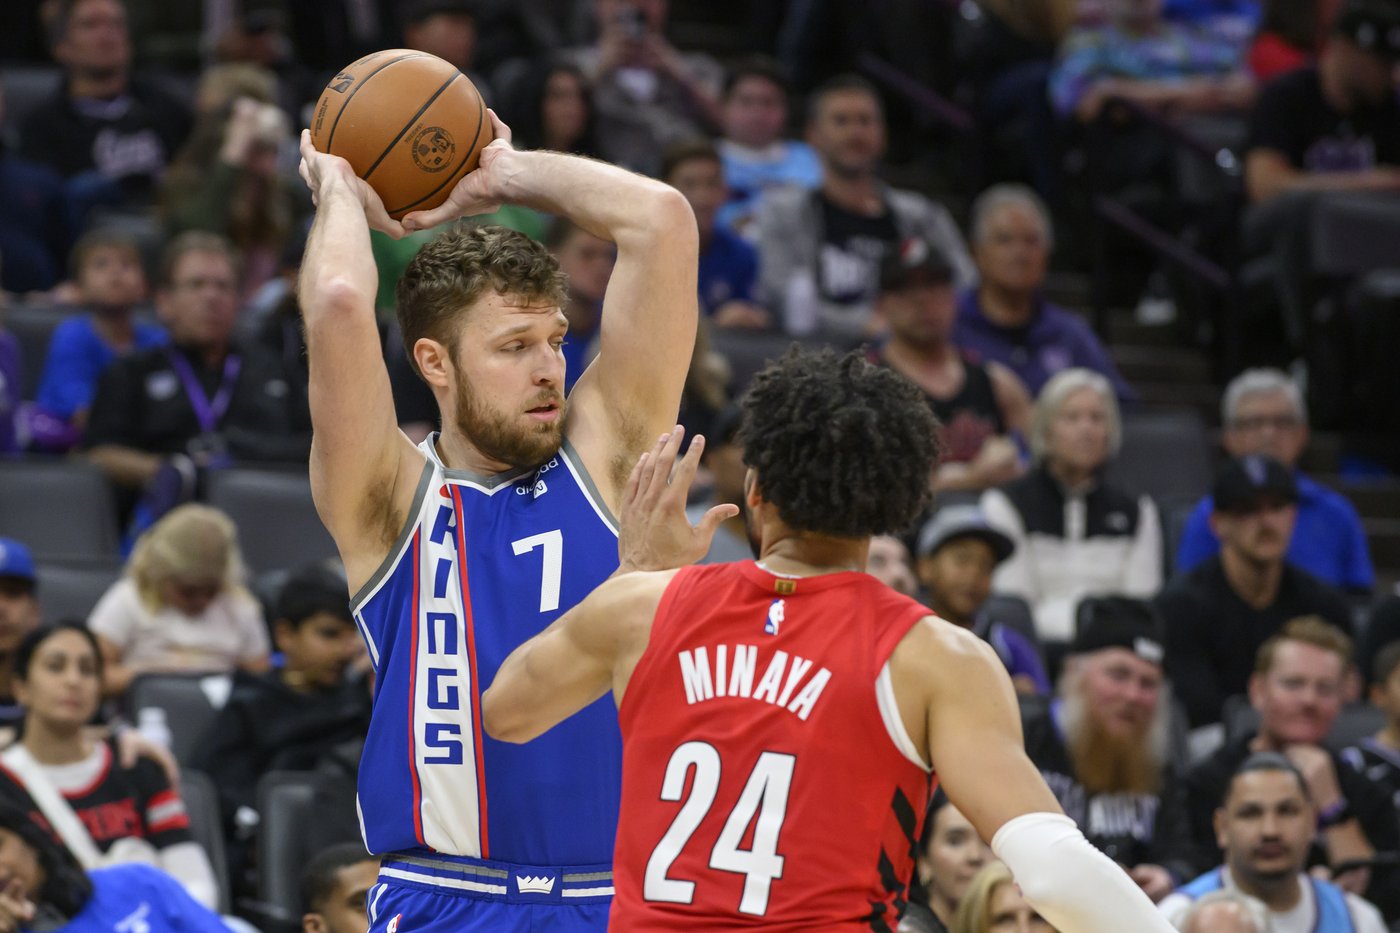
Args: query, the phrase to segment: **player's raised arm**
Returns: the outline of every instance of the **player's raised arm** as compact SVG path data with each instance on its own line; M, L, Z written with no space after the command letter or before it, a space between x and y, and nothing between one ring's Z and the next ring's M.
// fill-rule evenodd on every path
M979 637L941 621L929 619L914 628L891 656L891 669L902 715L913 734L925 736L922 744L948 795L1011 870L1026 899L1056 928L1084 933L1117 933L1124 930L1167 933L1172 928L1124 870L1089 844L1075 824L1064 813L1025 752L1014 690L1000 660Z
M370 225L396 235L403 232L387 215L377 196L341 158L317 152L303 132L301 171L318 205L297 288L306 331L310 374L309 397L314 432L309 471L318 512L338 545L355 589L374 570L398 531L400 504L395 485L401 460L417 455L398 429L374 312L378 278L370 247ZM407 477L408 487L417 481L417 474Z
M654 437L674 424L693 348L698 314L697 282L698 234L692 210L680 192L660 182L602 162L559 153L512 150L509 129L492 113L496 139L483 150L480 167L462 180L443 207L407 215L403 223L412 230L461 216L487 212L505 201L567 217L582 228L617 245L618 256L603 305L599 357L573 389L567 432L572 442L595 469L611 505L616 505L629 468Z

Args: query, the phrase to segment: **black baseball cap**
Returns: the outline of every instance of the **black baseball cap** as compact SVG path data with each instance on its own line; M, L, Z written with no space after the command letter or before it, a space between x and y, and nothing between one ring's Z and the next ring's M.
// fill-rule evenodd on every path
M1349 40L1360 48L1390 62L1400 61L1400 0L1350 0L1339 10L1333 24L1332 32Z
M894 291L922 284L947 284L953 281L953 270L945 256L926 240L920 237L911 237L902 241L897 247L886 254L880 266L879 285L881 291Z
M1084 654L1110 648L1121 648L1130 651L1143 660L1159 665L1163 664L1164 650L1159 620L1151 605L1145 601L1126 597L1110 596L1087 599L1082 602L1077 613L1077 632L1070 646L1070 654Z
M1230 462L1217 477L1213 490L1214 509L1221 512L1242 514L1252 511L1265 501L1298 503L1299 495L1295 478L1289 470L1276 460L1262 455L1249 455Z

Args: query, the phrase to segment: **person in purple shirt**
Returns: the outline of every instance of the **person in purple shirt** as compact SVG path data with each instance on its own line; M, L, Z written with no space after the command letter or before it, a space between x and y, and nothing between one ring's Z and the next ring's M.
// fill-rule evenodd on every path
M1298 385L1280 370L1261 368L1244 371L1227 385L1222 402L1222 444L1232 459L1252 454L1265 454L1293 470L1298 492L1298 512L1285 561L1342 590L1368 594L1376 583L1364 529L1354 506L1342 495L1308 478L1297 469L1297 461L1309 442L1306 408ZM1218 554L1221 545L1210 528L1209 518L1214 504L1208 495L1193 510L1184 529L1174 564L1177 575Z
M22 382L22 374L19 344L14 335L0 327L0 454L12 453L17 449L16 434L16 419L19 407Z
M997 362L1012 370L1035 396L1051 377L1064 369L1079 367L1098 372L1112 383L1116 396L1125 403L1137 397L1114 366L1105 348L1082 318L1045 300L1042 293L1053 243L1053 231L1048 208L1034 191L1019 184L999 184L988 189L973 203L971 250L979 271L978 284L960 294L952 341L978 363Z

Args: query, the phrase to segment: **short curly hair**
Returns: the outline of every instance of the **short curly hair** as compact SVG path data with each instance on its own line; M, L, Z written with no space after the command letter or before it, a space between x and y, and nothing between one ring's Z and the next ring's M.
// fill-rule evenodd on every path
M739 435L745 464L754 469L763 498L775 506L782 521L794 529L837 537L856 538L904 531L916 520L929 499L929 477L938 457L938 422L918 389L902 375L867 362L858 351L841 356L829 350L809 351L793 346L785 356L756 375L743 401L744 419Z
M456 339L466 310L489 289L533 302L542 300L563 306L567 293L566 277L546 248L522 233L503 227L458 223L424 246L409 263L396 288L396 308L404 346L417 371L412 349L418 339L427 337L445 345L455 364Z

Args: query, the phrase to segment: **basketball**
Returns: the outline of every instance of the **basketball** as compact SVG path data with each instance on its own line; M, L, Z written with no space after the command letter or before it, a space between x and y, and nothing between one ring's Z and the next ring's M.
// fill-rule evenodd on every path
M481 96L470 80L450 63L428 53L402 49L379 51L347 65L328 84L316 104L311 123L312 142L318 150L345 158L359 177L364 178L379 195L389 215L396 220L413 211L431 209L443 203L461 178L477 167L481 151L494 137Z

